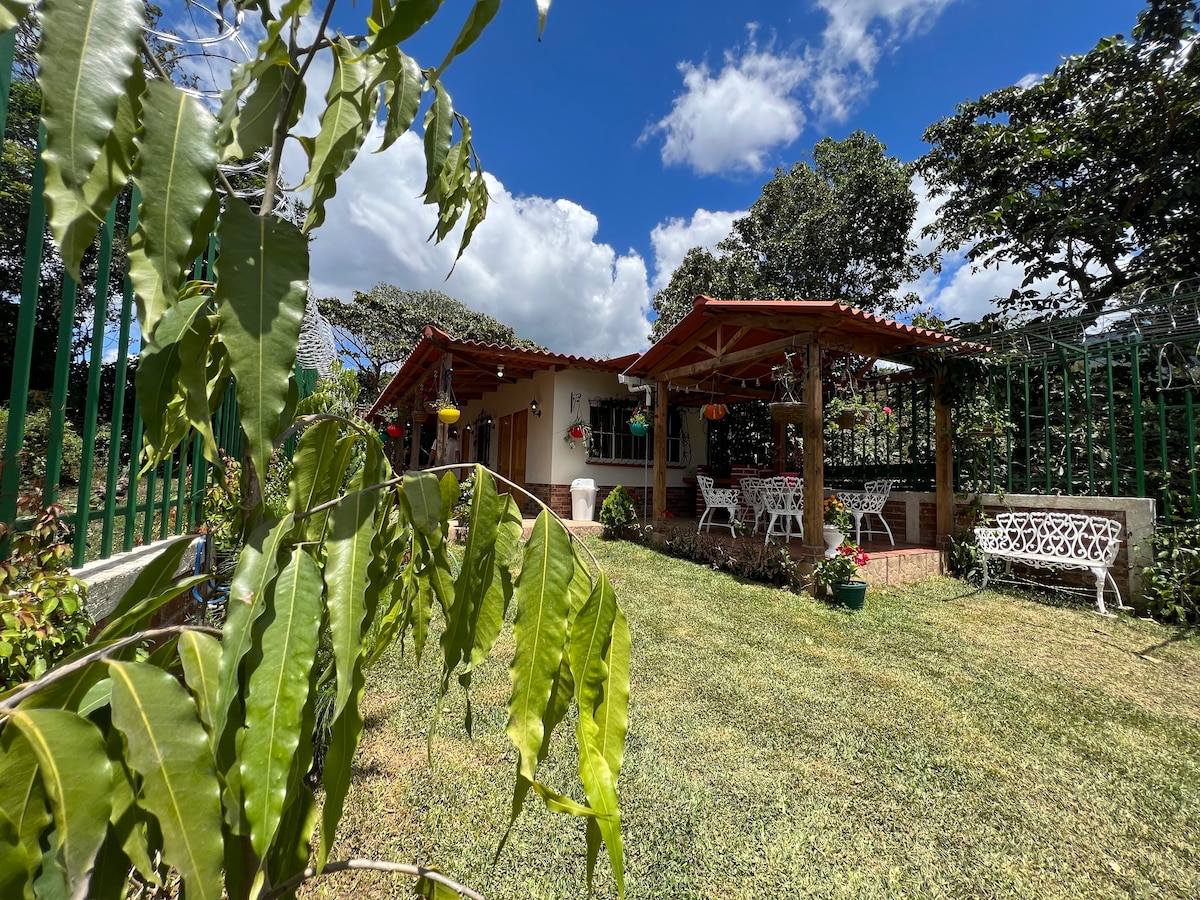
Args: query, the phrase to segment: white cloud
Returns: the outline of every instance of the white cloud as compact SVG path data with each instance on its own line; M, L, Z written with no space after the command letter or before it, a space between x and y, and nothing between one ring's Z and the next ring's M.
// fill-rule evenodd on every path
M761 50L754 39L758 26L748 25L749 43L743 52L738 47L725 53L722 69L714 73L706 63L680 62L678 67L683 76L683 91L675 98L670 113L645 130L640 142L662 134L661 154L664 165L686 164L700 174L759 172L773 165L772 153L796 141L810 115L842 122L874 86L874 73L879 60L905 41L929 28L951 0L817 0L815 5L829 17L819 45L776 51L773 41Z
M722 69L714 75L706 64L678 63L684 82L684 92L674 100L671 112L644 132L643 141L655 134L663 134L662 158L665 165L684 164L703 174L733 171L759 172L771 164L768 155L774 147L792 143L800 134L806 118L800 104L792 95L809 74L808 65L802 58L772 52L771 46L761 51L752 40L745 54L727 51Z
M1039 73L1029 73L1021 78L1017 83L1016 86L1024 90L1026 90L1040 83L1045 76Z
M353 289L364 290L383 280L407 289L439 289L513 327L519 334L560 352L593 355L617 355L643 348L648 327L649 293L645 263L637 253L617 254L611 246L597 242L598 221L593 213L567 200L512 196L497 179L487 176L491 199L488 216L447 282L457 245L458 232L439 246L425 241L436 221L434 207L422 205L417 197L426 179L421 139L410 132L383 155L363 151L340 182L337 196L328 206L328 216L312 246L312 286L317 295L351 299ZM379 143L373 135L367 146Z
M682 218L673 218L656 226L651 233L650 239L654 252L654 277L650 290L657 291L667 286L674 270L678 267L689 250L695 247L703 247L715 253L717 244L731 233L733 221L746 215L746 211L729 212L698 209L689 220Z

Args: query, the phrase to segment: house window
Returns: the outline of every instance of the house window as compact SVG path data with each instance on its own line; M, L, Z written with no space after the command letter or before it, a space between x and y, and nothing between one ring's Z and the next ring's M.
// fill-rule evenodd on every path
M491 415L485 410L480 412L475 421L475 433L473 455L474 460L490 467L490 447L493 422Z
M628 418L639 403L621 398L593 398L590 405L590 421L592 436L589 451L589 460L596 462L639 464L653 459L654 424L643 437L634 436L629 429ZM690 452L682 409L670 406L667 418L667 465L685 465L689 462Z

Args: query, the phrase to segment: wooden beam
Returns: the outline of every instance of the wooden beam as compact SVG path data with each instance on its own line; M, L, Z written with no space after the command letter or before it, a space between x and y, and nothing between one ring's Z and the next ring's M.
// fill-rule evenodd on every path
M694 348L694 343L686 343L670 351L660 364L660 366L668 366L672 365ZM707 323L696 334L694 340L697 341L706 338L715 333L716 327L716 323Z
M942 399L944 376L938 376L934 383L935 431L936 539L938 548L942 549L948 546L954 525L953 452L953 426L951 406Z
M723 336L723 331L718 331L718 348L721 353L731 351L736 348L736 346L742 337L750 330L748 326L742 326L736 331L732 337L723 342L719 339Z
M701 349L708 353L710 356L717 357L721 356L721 351L712 347L701 341L698 340L693 343L697 348Z
M794 341L793 337L785 337L741 351L737 351L721 355L711 360L707 360L691 364L674 369L657 373L657 377L666 380L685 377L696 374L713 371L727 365L765 358L793 345Z
M653 461L654 465L653 484L653 516L655 523L666 520L667 500L667 441L669 384L665 381L658 381L656 386L653 440Z
M803 398L807 405L802 424L803 456L803 522L805 551L814 559L819 558L824 552L823 527L824 476L823 399L821 373L821 345L812 340L799 355L802 365Z
M422 424L414 420L412 425L410 456L408 468L411 472L420 469L420 448L422 433Z

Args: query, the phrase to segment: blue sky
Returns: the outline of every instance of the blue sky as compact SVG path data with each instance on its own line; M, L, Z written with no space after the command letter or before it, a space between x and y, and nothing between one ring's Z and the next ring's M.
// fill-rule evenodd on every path
M450 67L445 79L457 108L472 120L478 152L491 179L492 211L450 280L444 281L455 250L426 244L433 216L414 199L424 179L417 134L376 156L366 146L346 176L313 245L314 291L345 298L382 280L413 289L438 288L514 326L518 332L562 352L615 355L644 347L652 297L690 246L715 244L756 198L775 167L801 159L817 140L861 128L877 135L904 161L923 154L922 132L959 102L1052 70L1062 56L1088 51L1101 36L1129 32L1144 4L1128 0L817 0L726 3L557 0L551 8L543 42L537 42L535 0L509 0L477 45ZM987 300L1019 284L1020 274L1010 270L972 274L952 256L942 274L915 285L925 301L949 316L976 317L987 310ZM440 62L470 4L448 0L432 27L406 48L426 67ZM359 30L365 5L342 3L333 23L348 31ZM286 159L288 177L299 182L304 160L294 147ZM312 75L327 78L328 67L317 65ZM316 130L311 113L300 127ZM923 201L921 223L933 212Z

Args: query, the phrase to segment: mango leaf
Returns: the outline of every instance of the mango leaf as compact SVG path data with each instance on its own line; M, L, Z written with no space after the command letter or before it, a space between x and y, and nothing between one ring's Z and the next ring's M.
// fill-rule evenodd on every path
M494 574L479 603L475 619L470 657L466 671L472 671L482 663L490 653L501 630L504 614L512 595L512 577L510 568L518 553L517 549L522 529L522 520L518 505L512 495L505 495L502 500L493 553Z
M301 719L308 695L321 618L322 576L315 562L302 548L294 548L271 590L267 604L269 617L261 631L260 659L250 675L246 705L246 727L238 736L241 781L252 847L261 859L270 849L280 823L292 761L300 741Z
M118 101L115 121L88 179L79 191L70 191L59 179L61 172L47 173L46 196L57 198L51 209L50 225L63 259L77 266L93 242L106 214L127 184L132 173L134 140L141 113L141 97L145 84L140 63L135 61L134 71Z
M353 773L353 757L363 730L363 722L360 706L365 683L361 653L354 659L348 702L342 707L330 728L330 738L322 778L324 790L320 844L318 851L317 870L323 869L335 840L337 826L340 821Z
M508 706L509 716L507 732L518 752L521 774L532 783L535 779L535 768L543 740L543 719L562 660L570 604L568 590L573 575L574 563L569 537L558 522L544 509L538 516L526 547L520 575L515 591L517 609L514 627L515 650L509 673L513 688Z
M416 34L433 16L445 0L394 0L390 5L389 14L381 22L377 19L374 23L377 27L368 52L373 54L386 47L395 46Z
M3 760L4 777L0 779L0 810L13 825L18 845L24 857L23 861L13 858L13 864L24 868L26 880L30 879L40 861L39 838L52 820L39 772L37 759L28 741L16 728L5 728L0 734L0 756ZM31 896L30 889L22 885L19 892L6 891L2 896Z
M500 0L476 0L454 44L437 70L436 77L440 77L455 57L466 51L478 38L495 16L500 7Z
M306 511L337 496L342 491L342 484L357 438L354 434L341 436L341 424L333 420L322 420L308 427L301 436L294 453L292 474L289 484L288 508L297 513ZM329 512L325 511L302 519L305 540L320 540L324 534Z
M240 159L246 155L235 142L233 133L236 119L241 115L243 95L261 79L265 77L270 68L287 64L289 59L286 43L281 37L281 27L272 22L268 35L259 44L254 58L238 64L233 68L229 87L222 91L220 107L217 114L218 123L217 142L223 150L221 157L223 161Z
M423 192L427 202L437 202L437 180L446 162L452 136L453 112L450 96L439 81L433 84L434 99L424 118L424 144L427 173L427 180Z
M230 142L224 153L225 158L239 159L251 156L260 149L272 145L275 123L281 104L288 95L296 94L291 106L289 129L295 125L304 109L305 85L296 79L297 72L293 69L284 50L280 62L263 67L251 93L232 121Z
M333 44L334 68L320 120L320 129L312 144L308 172L298 190L312 189L308 210L304 225L306 234L321 225L325 216L324 206L336 193L337 179L351 164L375 118L379 97L374 83L383 61L372 55L363 56L345 37Z
M602 749L595 713L601 693L607 684L608 672L604 657L612 636L617 610L616 599L606 574L600 572L592 594L573 620L569 640L570 663L575 679L575 696L578 714L576 736L579 755L579 773L590 805L598 814L595 823L606 846L620 894L624 892L623 855L615 774L610 769ZM599 844L594 839L588 841L588 870L592 871Z
M386 79L384 97L387 113L382 142L377 152L381 152L389 147L412 126L419 108L423 86L422 81L423 77L419 66L415 60L396 48L392 48L383 55L384 67L380 74L380 78ZM406 3L398 3L397 7L413 5L411 0Z
M185 682L192 694L201 720L205 727L214 746L216 738L215 720L221 653L220 643L212 636L204 633L188 631L179 636L177 650L183 669Z
M617 606L611 638L605 657L607 677L601 701L596 711L597 741L600 750L614 779L618 778L622 768L628 719L631 638L627 620L623 611Z
M215 266L218 274L216 296L220 317L220 339L227 351L236 384L240 416L255 469L261 481L265 482L274 439L282 430L282 417L287 405L307 292L309 250L305 238L293 224L273 216L258 217L238 198L229 198L218 229L221 253Z
M108 666L113 683L112 704L113 725L124 735L129 765L142 777L141 805L153 814L162 833L163 860L179 872L187 898L222 898L221 872L223 856L220 791L210 740L198 717L197 710L186 690L166 671L144 663L111 662Z
M114 768L113 789L113 807L110 819L110 835L106 843L110 843L115 838L127 863L124 874L128 874L129 865L133 865L147 882L162 885L157 868L151 861L151 852L147 836L148 830L145 815L135 802L135 776L131 775L126 765L124 740L119 730L110 727L106 735L106 748ZM107 664L104 668L106 675L104 682L111 692L112 679L107 676ZM154 853L160 853L161 847L156 847Z
M474 641L474 632L480 607L495 576L494 551L501 507L494 480L490 473L481 466L477 466L471 507L470 526L460 572L456 580L453 601L447 613L447 623L442 635L443 659L442 693L447 692L450 676L460 661L469 661Z
M240 727L240 717L230 720L229 714L241 690L241 661L252 644L254 624L266 607L266 596L277 574L280 550L294 526L294 517L289 514L280 519L263 522L247 539L232 579L222 640L217 701L213 716L215 733L221 736L218 745L220 754L232 750L232 732ZM228 756L218 756L222 770L228 770L232 757L231 751Z
M326 598L337 683L337 691L333 717L339 717L350 697L352 686L352 675L361 657L368 570L374 531L375 494L361 490L347 495L332 509L330 534L326 542L326 565L324 571Z
M440 485L437 476L428 472L404 472L402 486L404 502L410 519L417 530L426 535L433 535L439 532L442 524L442 498Z
M112 807L109 787L113 776L112 764L105 753L104 740L95 725L72 712L61 710L18 710L10 713L9 722L21 732L37 759L43 786L49 798L55 825L55 836L50 853L64 867L70 898L81 900L87 895L88 879L97 853L104 838ZM78 773L88 773L88 778L80 778Z
M21 842L17 826L1 808L0 811L0 896L12 898L25 897L32 898L32 861Z
M143 198L138 212L138 228L130 239L129 276L137 297L139 321L143 335L151 338L162 315L176 301L188 267L203 248L214 223L218 208L213 185L218 157L214 147L215 118L197 101L161 78L148 82L142 100L142 124L133 176ZM222 241L223 252L231 246Z
M128 94L138 51L138 39L145 16L142 0L47 0L42 6L41 38L38 59L46 139L43 155L46 173L46 200L50 225L64 252L64 266L78 280L79 266L85 247L74 240L64 247L61 239L84 205L83 215L90 209L82 194L116 124L120 96ZM111 199L93 214L101 217Z
M117 618L111 618L105 629L113 629L105 637L118 637L128 635L149 627L150 619L153 612L193 588L210 580L211 576L207 574L201 574L172 583L162 592L143 601Z

